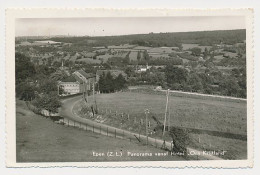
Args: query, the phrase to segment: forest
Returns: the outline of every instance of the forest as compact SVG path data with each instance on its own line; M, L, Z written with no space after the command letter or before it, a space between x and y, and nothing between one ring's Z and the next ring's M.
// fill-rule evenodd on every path
M228 44L242 43L246 38L246 29L241 29L237 30L229 30L209 31L187 32L165 33L160 33L138 34L129 35L113 36L99 36L91 37L87 36L77 37L56 37L49 39L58 42L72 43L79 46L92 46L90 47L99 46L119 45L121 44L128 43L137 45L141 46L160 47L164 46L171 47L177 47L181 48L182 43L192 44L196 43L202 46L211 46L217 44L223 43ZM32 38L31 41L35 41Z

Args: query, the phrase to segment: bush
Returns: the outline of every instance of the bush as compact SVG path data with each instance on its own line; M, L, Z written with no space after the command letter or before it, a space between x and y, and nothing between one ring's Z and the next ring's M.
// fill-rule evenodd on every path
M169 133L171 137L173 142L173 146L172 151L175 152L183 152L186 156L187 154L187 146L189 145L190 141L190 139L188 131L184 128L177 128L173 127L172 129L171 127L170 133Z
M58 108L62 105L57 95L58 94L49 93L51 94L45 94L41 96L39 96L34 100L32 104L39 110L44 110L44 109L50 112L54 113L58 112Z

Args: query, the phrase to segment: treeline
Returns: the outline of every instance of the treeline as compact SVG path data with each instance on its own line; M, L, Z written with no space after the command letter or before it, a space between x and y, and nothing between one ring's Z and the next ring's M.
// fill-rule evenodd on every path
M109 93L122 90L126 88L127 88L127 82L124 77L120 74L115 78L114 79L110 72L105 73L107 74L103 73L100 77L98 83L100 92L105 93Z
M218 70L214 70L206 69L205 72L199 73L192 71L188 71L184 68L176 67L173 65L167 65L165 69L166 84L165 88L169 88L175 90L180 90L190 92L196 92L208 94L212 94L237 97L246 98L246 67L240 68L233 68L230 74L224 74Z
M33 64L30 60L30 58L20 53L16 52L15 57L15 70L16 92L16 98L26 101L30 101L39 111L44 109L49 111L55 113L61 105L58 95L57 82L51 78L55 71L55 70L44 65L40 65L38 66ZM62 89L59 90L62 91Z
M77 45L97 46L119 45L123 43L127 43L136 44L140 46L163 47L161 46L176 47L182 48L182 43L188 43L192 44L195 43L197 44L211 46L215 44L225 43L226 44L233 44L243 42L246 38L246 29L241 29L239 30L233 30L211 31L188 32L166 33L161 33L139 34L132 35L112 36L88 37L73 37L65 38L67 37L61 38L51 38L51 40L58 42L73 43Z

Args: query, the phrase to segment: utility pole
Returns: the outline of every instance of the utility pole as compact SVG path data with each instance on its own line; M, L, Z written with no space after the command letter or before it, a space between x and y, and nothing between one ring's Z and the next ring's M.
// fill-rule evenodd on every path
M95 101L95 86L93 81L93 87L92 85L93 91L93 104Z
M58 87L58 97L59 95L59 85L57 85Z
M169 107L168 112L168 131L170 131L170 117L171 119L170 110L170 106L168 105L169 106L168 109Z
M98 112L96 100L95 91L95 82L93 82L93 102L95 105L96 110L95 108L96 112L97 114Z
M87 104L88 100L88 94L86 95L87 90L86 89L86 85L84 80L83 82L83 94L84 102L85 100Z
M164 137L166 125L167 116L168 106L168 102L169 92L169 88L166 92L166 102L165 115L164 122L163 135L162 136Z
M148 146L148 119L149 109L147 109L145 110L146 120L146 143Z

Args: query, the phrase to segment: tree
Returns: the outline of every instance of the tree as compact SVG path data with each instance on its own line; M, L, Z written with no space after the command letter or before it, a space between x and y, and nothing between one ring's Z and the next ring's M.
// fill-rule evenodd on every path
M140 51L138 51L137 56L137 60L140 61L141 57Z
M100 77L99 82L99 87L101 92L113 92L114 90L114 84L113 80L114 80L110 72L108 71L105 75L105 71Z
M143 52L144 61L145 60L147 62L149 62L150 58L150 57L146 50Z
M201 52L201 48L195 47L191 49L192 53L192 55L196 56L200 56Z
M58 70L57 71L53 73L50 75L50 79L55 80L53 81L58 81L62 80L67 77L67 76L64 71Z
M223 79L220 83L220 87L222 91L222 95L223 94L227 96L236 96L238 95L240 91L240 86L239 88L238 82L235 78L229 77L231 78L227 77Z
M205 48L204 52L203 56L204 54L203 58L206 59L209 53L208 49L207 48L206 46Z
M53 63L53 67L57 68L60 67L61 67L62 63L58 61L54 61Z
M35 99L36 93L35 95L36 88L34 86L27 82L22 82L17 85L16 86L16 96L21 100L27 101L31 101L31 100Z
M202 79L195 73L193 73L189 75L188 84L189 85L191 86L192 90L198 92L196 91L201 91L203 90Z
M176 83L178 84L182 84L182 83L187 81L188 75L188 73L186 69L173 66L171 63L170 65L166 65L165 72L166 77L166 81L169 85L172 84Z
M172 127L170 131L170 133L169 133L172 138L173 144L173 150L171 151L178 152L184 152L184 153L187 157L187 146L189 145L190 141L190 139L188 131L184 128L178 128Z
M33 64L30 60L30 58L29 58L24 55L20 53L16 52L15 55L15 75L16 85L20 83L25 81L27 79L32 79L36 72L35 68Z
M114 92L116 90L121 90L127 87L127 83L125 79L122 74L120 74L114 79L109 71L108 73L107 71L107 74L104 73L100 76L99 81L99 88L101 92Z
M132 67L128 67L125 69L125 73L126 73L128 77L130 77L135 73L133 68Z
M126 55L124 59L123 60L124 65L125 64L129 64L130 60L129 54L130 56L131 51L129 51ZM120 57L120 59L121 59L121 58Z
M45 109L46 110L52 113L54 113L58 112L58 108L62 105L56 93L52 92L52 93L41 95L43 96L39 96L33 101L33 105L40 111Z
M114 83L115 89L116 90L121 90L127 87L126 83L127 83L125 79L122 74L119 74L119 76L115 78L114 82L116 83Z
M115 88L114 81L114 80L109 70L106 75L105 81L108 93L109 92L113 92Z
M57 82L51 79L46 78L46 79L41 80L39 83L39 93L47 94L56 93L57 95L58 91L57 93L58 89L58 85Z

